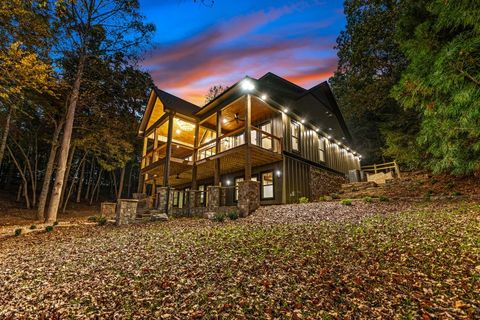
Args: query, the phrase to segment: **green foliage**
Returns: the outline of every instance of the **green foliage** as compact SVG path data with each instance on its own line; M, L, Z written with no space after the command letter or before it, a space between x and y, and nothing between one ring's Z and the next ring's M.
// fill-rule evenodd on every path
M32 230L38 229L36 228L38 227L34 224L32 225L31 225L29 229Z
M417 1L409 0L403 2L403 14L398 24L397 37L403 52L410 62L399 83L393 90L393 95L404 108L418 111L422 116L418 135L415 142L424 155L425 165L436 173L449 172L458 175L464 175L480 172L480 66L478 62L480 58L480 8L476 2L463 0L455 1Z
M89 216L87 220L91 222L98 222L98 221L100 217L98 216Z
M101 226L105 225L107 223L107 219L104 217L99 217L96 222L97 222L98 225Z
M52 232L54 230L54 226L46 226L45 231L48 232Z
M382 195L379 197L379 201L383 202L387 202L391 200L386 196Z
M343 199L339 202L343 205L350 206L352 205L352 200L350 199Z
M224 222L225 218L225 214L220 212L216 212L213 217L213 220L217 222Z
M301 204L305 204L309 202L309 198L307 197L300 197L299 199L299 203Z
M461 192L455 191L454 192L453 191L451 195L454 196L460 196L463 194Z
M368 196L367 196L363 198L363 201L367 203L369 203L373 202L373 201L372 197Z
M230 211L228 214L228 218L231 220L237 220L239 217L237 212L235 211Z
M22 229L18 228L20 229L16 229L15 232L15 236L20 236L22 233Z
M318 201L322 202L327 201L327 200L326 196L323 195L319 197Z

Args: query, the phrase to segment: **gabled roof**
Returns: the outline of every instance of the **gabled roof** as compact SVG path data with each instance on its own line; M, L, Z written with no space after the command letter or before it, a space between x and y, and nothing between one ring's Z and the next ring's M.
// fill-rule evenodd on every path
M201 108L194 104L180 98L164 91L159 89L154 85L153 89L158 98L161 100L166 109L174 110L185 115L191 116Z

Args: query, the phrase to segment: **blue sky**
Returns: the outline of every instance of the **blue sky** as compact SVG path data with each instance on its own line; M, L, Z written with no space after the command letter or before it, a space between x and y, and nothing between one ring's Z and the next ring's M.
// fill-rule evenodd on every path
M341 1L337 0L330 1L254 0L238 1L216 0L212 6L206 6L190 0L140 0L142 12L149 22L153 22L157 28L154 38L155 47L146 53L143 65L151 74L158 87L199 105L203 104L205 94L212 85L231 85L247 75L257 78L270 71L307 88L328 79L336 68L335 40L345 24Z

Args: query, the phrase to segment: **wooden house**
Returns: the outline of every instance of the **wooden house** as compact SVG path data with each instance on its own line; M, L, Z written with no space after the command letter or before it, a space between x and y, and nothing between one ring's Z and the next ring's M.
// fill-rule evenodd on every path
M139 136L144 139L141 167L140 192L155 195L158 188L167 186L173 189L173 207L183 208L188 200L186 191L199 191L199 204L204 204L207 200L204 194L208 186L221 186L224 190L224 205L234 205L238 198L238 183L247 180L260 181L260 204L276 204L297 202L300 197L313 198L336 191L350 170L360 169L360 155L351 148L351 137L327 81L307 90L269 72L258 79L245 77L206 105L200 107L157 88L152 89L139 131Z

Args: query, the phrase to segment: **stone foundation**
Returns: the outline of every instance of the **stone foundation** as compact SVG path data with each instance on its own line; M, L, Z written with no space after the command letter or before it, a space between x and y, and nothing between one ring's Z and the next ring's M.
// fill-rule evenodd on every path
M245 217L256 210L260 205L260 183L256 181L243 181L239 183L238 190L238 204L239 214L241 217Z
M221 187L217 186L208 186L207 189L208 210L209 211L217 211L217 210L220 206Z
M108 202L102 202L101 205L101 213L100 211L101 217L110 218L112 219L116 217L116 203Z
M140 200L134 199L119 199L117 203L116 210L116 225L122 225L129 224L134 222L136 217L137 211L138 201Z
M171 188L167 187L160 187L157 194L155 207L161 212L163 213L167 213L171 212L173 204L173 191Z
M340 191L342 185L348 182L346 178L343 175L319 169L311 168L310 171L310 179L311 201L317 201L319 197L324 195L328 195L332 193L336 193Z

